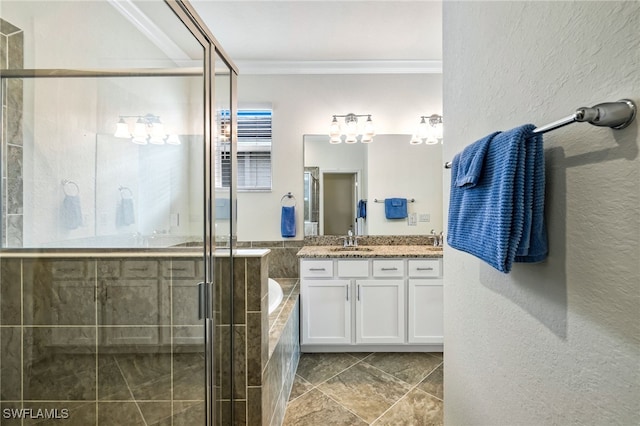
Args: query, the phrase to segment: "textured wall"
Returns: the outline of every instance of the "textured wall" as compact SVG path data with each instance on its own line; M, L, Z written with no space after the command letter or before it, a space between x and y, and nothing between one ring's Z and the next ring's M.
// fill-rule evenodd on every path
M620 132L579 123L544 135L547 170L546 214L549 228L550 257L539 265L515 265L511 274L503 275L470 255L445 247L445 423L452 425L625 425L640 424L640 194L639 120ZM445 160L492 130L505 130L527 122L542 125L570 114L577 107L629 97L640 103L640 2L444 2L444 72ZM445 175L445 207L448 203L449 175Z

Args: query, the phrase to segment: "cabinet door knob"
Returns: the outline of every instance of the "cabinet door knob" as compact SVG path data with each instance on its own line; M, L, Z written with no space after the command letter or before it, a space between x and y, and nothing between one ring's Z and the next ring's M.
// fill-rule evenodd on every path
M384 268L384 267L380 269L383 271L395 271L399 269L396 267L388 268Z
M347 285L349 284L345 285L346 291L346 300L349 301L349 285Z
M422 267L418 267L417 270L420 271L432 271L433 269L433 267L425 267L427 268Z
M323 267L324 268L309 268L310 271L323 271L327 270Z

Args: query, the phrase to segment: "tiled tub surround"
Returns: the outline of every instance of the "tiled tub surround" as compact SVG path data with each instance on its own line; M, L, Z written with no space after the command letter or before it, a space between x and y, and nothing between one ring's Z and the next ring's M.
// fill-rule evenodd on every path
M198 251L98 252L67 253L59 250L44 253L3 252L0 264L0 408L68 408L70 416L65 425L115 424L158 424L189 425L202 423L204 416L203 386L202 327L198 319L194 287L202 278L202 259ZM222 288L217 295L223 309L216 312L221 341L233 331L235 376L234 407L230 405L230 393L217 392L221 408L220 425L228 425L232 409L236 424L269 424L272 418L281 419L299 355L297 340L297 280L277 280L284 284L286 298L272 317L271 335L281 333L280 340L269 336L267 281L269 266L268 250L259 250L256 256L234 258L234 325L231 331L228 308L229 292ZM216 257L217 282L226 282L230 269L229 257ZM217 365L223 369L223 388L229 389L226 369L231 363L226 355ZM21 422L3 419L2 424L17 424ZM219 347L223 354L229 353L225 347Z
M257 419L249 419L248 425L280 426L284 417L287 402L293 383L300 356L299 333L299 279L276 279L283 288L284 297L279 307L269 315L269 359L263 374L263 380L262 423Z
M299 270L298 261L296 255L300 248L304 245L304 241L300 240L282 240L278 241L238 241L236 246L239 248L270 249L269 260L269 276L273 278L299 278Z

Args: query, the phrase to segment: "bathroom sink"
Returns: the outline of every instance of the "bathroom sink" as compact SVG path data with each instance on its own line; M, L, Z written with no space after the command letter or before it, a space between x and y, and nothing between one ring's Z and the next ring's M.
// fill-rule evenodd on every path
M332 251L336 252L341 251L339 252L346 251L364 251L362 252L372 251L372 248L367 247L351 246L349 247L336 247L329 249Z

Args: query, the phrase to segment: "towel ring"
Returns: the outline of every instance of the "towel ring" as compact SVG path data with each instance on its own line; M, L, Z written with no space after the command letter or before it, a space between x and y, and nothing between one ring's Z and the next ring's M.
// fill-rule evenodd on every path
M118 189L119 189L120 193L122 199L133 199L133 194L131 190L127 187L120 186ZM128 193L128 197L124 196Z
M282 202L286 199L292 199L293 201L293 206L294 208L297 204L297 202L295 198L291 192L286 193L281 199L281 204L282 206L286 205Z
M64 179L61 183L62 183L63 189L64 194L68 196L75 196L79 195L79 188L77 184L73 181L68 180ZM75 188L75 195L74 193L73 188Z

